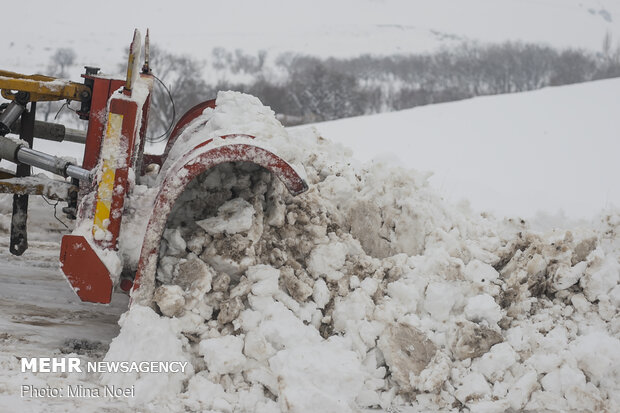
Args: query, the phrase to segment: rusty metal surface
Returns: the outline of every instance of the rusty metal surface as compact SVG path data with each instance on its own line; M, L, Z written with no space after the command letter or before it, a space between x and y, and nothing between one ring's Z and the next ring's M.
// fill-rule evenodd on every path
M68 200L73 192L77 192L77 187L68 182L55 180L38 176L31 177L0 179L0 193L10 193L20 195L42 195L52 200Z

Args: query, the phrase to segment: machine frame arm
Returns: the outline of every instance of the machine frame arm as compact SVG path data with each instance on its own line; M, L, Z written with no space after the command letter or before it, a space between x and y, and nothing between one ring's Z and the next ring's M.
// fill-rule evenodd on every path
M91 89L84 84L42 75L28 75L7 71L0 70L0 88L2 96L6 99L10 100L14 100L16 95L13 91L21 91L30 93L30 102L43 101L72 100L85 102L91 99Z

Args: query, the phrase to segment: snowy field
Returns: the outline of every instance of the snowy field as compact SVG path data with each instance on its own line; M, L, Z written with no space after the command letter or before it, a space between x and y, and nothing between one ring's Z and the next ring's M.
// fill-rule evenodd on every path
M453 202L468 200L475 210L494 213L499 217L539 218L551 224L560 222L564 219L589 219L606 209L620 206L620 187L617 183L619 178L620 128L620 80L615 79L509 95L481 97L459 102L425 106L403 111L334 121L316 125L322 136L353 149L353 159L368 162L375 158L421 171L432 172L431 182L441 195Z

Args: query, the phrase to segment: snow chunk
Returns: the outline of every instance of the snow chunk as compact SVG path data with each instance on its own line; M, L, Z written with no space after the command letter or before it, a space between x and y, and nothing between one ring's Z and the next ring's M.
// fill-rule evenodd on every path
M331 298L331 294L328 288L326 282L322 279L318 279L314 284L312 297L318 308L325 308L325 307Z
M157 399L170 400L176 400L183 387L183 382L195 373L185 350L186 341L180 334L176 327L174 319L160 317L150 308L138 305L134 305L129 311L122 315L119 323L121 327L120 333L112 342L104 361L140 362L145 361L172 361L185 363L185 373L165 374L159 374L132 372L126 373L106 373L102 375L102 383L108 385L115 385L119 387L130 387L135 384L135 397L128 399L130 406L139 406Z
M506 370L515 363L518 357L516 353L508 343L501 343L493 346L490 351L475 361L472 365L472 370L480 372L491 382L499 380L504 374Z
M332 242L332 243L320 245L313 249L308 260L308 271L314 278L325 277L331 281L338 281L343 275L339 270L344 266L348 248L344 243L336 242Z
M579 281L583 275L587 267L587 261L582 261L571 267L563 271L559 271L554 275L552 286L557 290L564 290L570 287Z
M279 291L279 287L278 283L280 275L280 271L270 266L261 264L248 268L246 275L249 281L253 282L254 284L251 289L253 294L259 296L271 296L275 294Z
M580 368L587 373L591 381L598 385L601 383L608 385L620 382L620 340L602 331L596 331L578 338L570 344L570 350L577 360Z
M255 212L254 207L242 198L237 198L228 201L219 207L217 216L195 222L210 235L222 234L220 233L233 234L249 231L252 225Z
M331 412L336 413L358 411L355 407L355 398L361 390L364 384L364 375L360 362L355 353L347 349L342 339L338 337L331 337L330 339L316 344L296 346L280 352L269 360L269 366L277 376L280 393L278 399L282 411L291 412Z
M584 291L586 298L591 302L600 299L601 296L605 295L620 282L620 264L617 258L607 254L604 258L597 257L597 264L591 267L586 271L586 275L582 277L580 283ZM593 254L598 253L596 250Z
M469 374L462 379L463 384L457 388L454 394L455 396L461 403L466 404L473 400L477 400L483 398L492 391L489 385L482 374L475 372Z
M487 264L476 259L470 261L467 265L464 270L464 275L466 279L477 284L488 284L493 282L499 277L499 273L491 266Z
M448 319L451 311L456 302L461 295L455 287L449 283L437 282L433 282L427 286L424 304L425 310L430 313L433 318L440 321L444 321Z
M187 246L185 241L181 235L180 229L166 229L163 234L163 238L167 241L168 250L166 251L166 255L178 256L185 253L186 247Z
M177 285L162 285L156 289L153 299L163 314L169 317L173 317L182 313L185 301L182 288Z
M483 320L487 321L491 326L501 320L502 316L501 308L489 294L481 294L468 299L465 308L465 315L468 320L476 322Z
M246 359L242 352L244 345L243 336L234 336L230 335L226 336L208 339L201 341L199 347L199 352L204 358L210 372L217 374L222 374L237 373L241 371Z
M387 364L392 372L392 377L397 381L399 385L405 389L411 389L410 375L417 376L427 367L435 355L437 348L422 331L414 327L401 323L389 326L381 335L378 342L378 346L385 358Z
M538 386L537 375L536 371L530 370L519 378L515 384L510 387L507 398L512 408L517 411L523 409L531 394L536 388Z

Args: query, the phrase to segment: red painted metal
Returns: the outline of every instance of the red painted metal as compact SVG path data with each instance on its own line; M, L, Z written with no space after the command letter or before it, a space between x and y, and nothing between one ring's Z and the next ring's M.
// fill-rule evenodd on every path
M107 229L111 234L111 239L93 241L96 246L105 249L116 250L123 212L125 199L130 188L128 179L129 169L142 160L137 152L142 150L142 143L146 130L146 123L148 119L148 108L150 93L142 104L130 99L120 93L113 92L125 83L117 80L94 77L93 97L83 166L92 169L99 165L105 128L110 113L123 115L119 148L125 151L118 154L123 159L120 166L115 169L113 192L110 208L109 223ZM109 271L99 258L87 239L83 236L67 235L62 238L61 255L62 270L82 301L110 303L113 286ZM86 220L92 225L96 203L96 202L81 202L78 214L79 222ZM96 183L85 191L91 193L96 190ZM138 114L138 107L142 107L142 111ZM139 115L142 122L136 122Z
M83 236L70 235L66 235L62 238L61 247L60 259L62 271L78 296L83 301L106 304L111 302L113 286L108 269L99 258L88 242Z
M123 291L128 292L130 291L133 285L133 282L129 279L122 279L120 283L120 287Z
M149 154L145 153L143 155L143 163L142 174L144 174L144 170L148 165L152 164L156 164L160 166L162 165L162 155Z
M124 154L124 158L123 166L116 169L115 173L114 188L110 211L109 224L107 229L111 234L111 239L95 240L95 243L102 248L111 249L116 249L116 245L120 230L125 199L128 191L128 172L130 168L136 141L136 118L138 110L138 106L136 102L119 96L110 98L110 113L119 114L123 115L120 142L120 148L128 148Z
M206 141L198 145L177 161L167 171L154 204L147 228L136 275L134 281L133 292L137 291L143 283L150 283L153 287L161 237L169 215L176 201L189 183L203 172L220 164L241 161L250 162L263 167L270 171L280 179L294 196L307 190L307 185L290 164L267 149L254 145L248 141L253 136L245 135L227 135L226 144L210 148L206 147L212 140ZM145 293L152 294L152 287ZM241 143L235 138L242 138Z
M136 151L134 151L132 162L132 165L134 165L134 171L143 175L145 166L144 161L144 149L146 141L146 134L148 123L150 109L151 97L150 93L142 107L141 120L141 124L139 132L139 136L138 147ZM142 77L148 77L152 79L152 75L145 74L141 74Z
M179 120L176 124L171 133L166 145L161 161L163 163L159 164L162 165L166 158L170 150L176 141L176 140L181 133L188 124L202 114L206 108L216 108L216 103L215 99L202 102L196 105L187 111Z
M95 167L98 162L101 150L101 145L105 128L107 121L107 106L110 96L117 90L125 84L124 80L113 79L95 76L83 75L83 77L94 80L91 102L86 142L82 167L89 170Z

